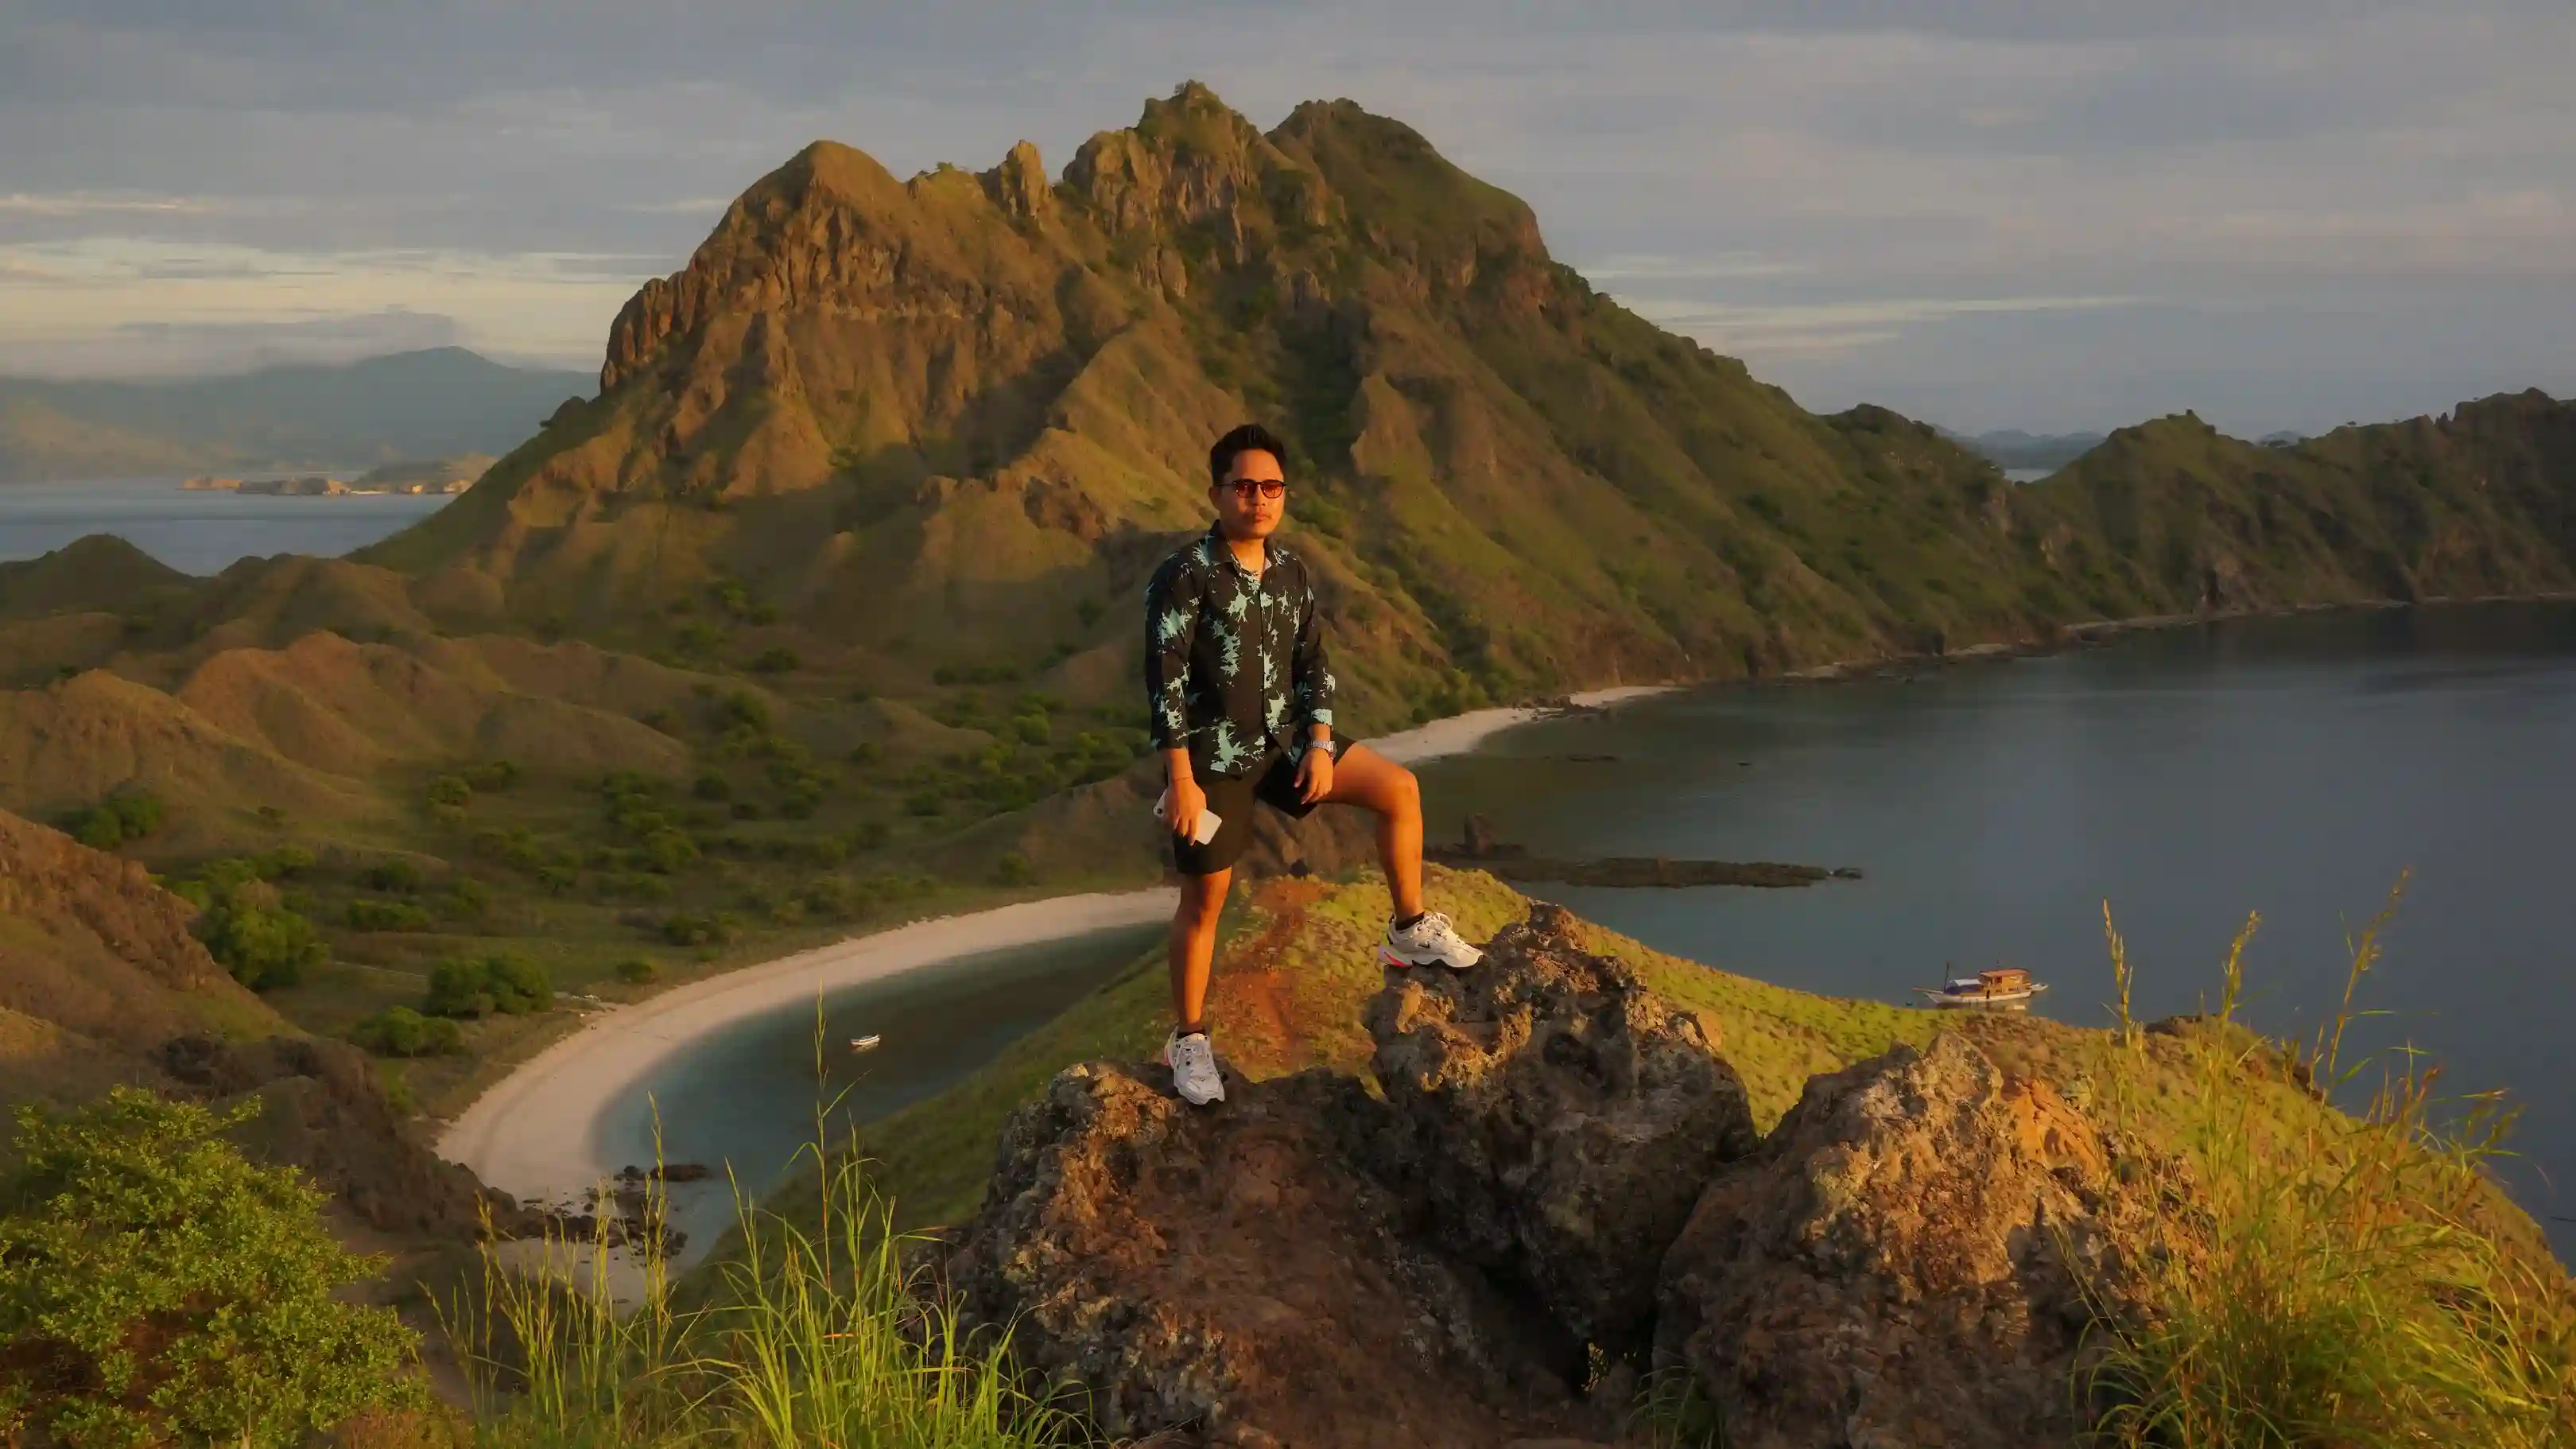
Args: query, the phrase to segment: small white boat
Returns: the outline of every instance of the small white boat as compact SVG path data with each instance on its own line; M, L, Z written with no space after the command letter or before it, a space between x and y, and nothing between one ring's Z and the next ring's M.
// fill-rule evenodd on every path
M1974 1008L2025 1009L2036 995L2049 989L2046 984L2032 980L2027 970L2006 967L1983 971L1972 977L1953 977L1938 988L1913 988L1927 999L1926 1005L1941 1008Z
M850 1039L850 1047L853 1052L864 1052L872 1050L879 1046L882 1040L881 1035L873 1034Z

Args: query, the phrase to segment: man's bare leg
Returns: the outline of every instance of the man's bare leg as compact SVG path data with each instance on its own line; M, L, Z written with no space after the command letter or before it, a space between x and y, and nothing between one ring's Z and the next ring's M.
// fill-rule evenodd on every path
M1394 918L1406 920L1423 912L1422 863L1424 832L1419 785L1413 772L1361 745L1352 745L1335 763L1332 786L1325 803L1357 805L1377 815L1377 840L1382 867L1388 880Z
M1201 1029L1220 914L1230 885L1230 868L1205 876L1182 876L1180 901L1168 931L1167 958L1175 1023L1181 1030Z

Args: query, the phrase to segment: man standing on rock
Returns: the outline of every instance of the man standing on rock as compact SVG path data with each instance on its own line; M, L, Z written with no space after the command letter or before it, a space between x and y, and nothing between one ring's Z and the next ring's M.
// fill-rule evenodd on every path
M1333 688L1312 579L1302 559L1272 540L1285 512L1284 448L1266 429L1248 423L1229 432L1210 450L1212 528L1159 566L1147 589L1144 677L1152 742L1165 758L1168 790L1164 812L1184 886L1167 942L1175 1025L1164 1051L1180 1095L1195 1106L1223 1100L1224 1091L1203 1014L1219 915L1235 863L1249 842L1254 800L1298 819L1322 804L1355 805L1377 815L1377 838L1394 909L1379 954L1387 966L1472 967L1480 958L1443 914L1424 909L1421 886L1423 829L1418 785L1411 771L1361 746L1332 739ZM1205 843L1198 841L1200 816L1211 811L1220 822Z

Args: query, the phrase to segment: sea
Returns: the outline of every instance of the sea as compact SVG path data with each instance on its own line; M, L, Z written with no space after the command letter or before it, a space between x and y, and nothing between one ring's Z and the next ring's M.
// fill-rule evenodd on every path
M246 496L226 491L183 491L174 477L0 484L0 563L35 558L89 534L117 534L179 572L209 577L245 557L292 553L333 557L373 544L453 501L448 495L345 495L337 497Z

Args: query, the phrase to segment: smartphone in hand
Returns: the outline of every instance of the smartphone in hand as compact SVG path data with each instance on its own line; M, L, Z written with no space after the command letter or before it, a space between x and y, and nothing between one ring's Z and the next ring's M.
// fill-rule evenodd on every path
M1213 810L1201 808L1192 836L1194 843L1204 846L1212 841L1221 824L1221 819ZM1153 806L1153 815L1159 821L1168 820L1170 793L1168 786Z

